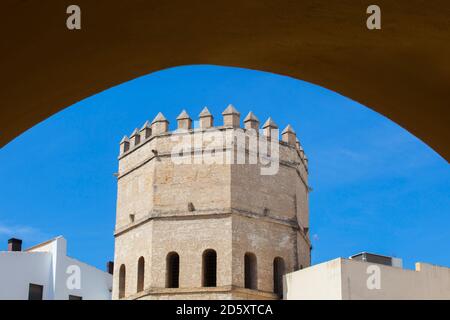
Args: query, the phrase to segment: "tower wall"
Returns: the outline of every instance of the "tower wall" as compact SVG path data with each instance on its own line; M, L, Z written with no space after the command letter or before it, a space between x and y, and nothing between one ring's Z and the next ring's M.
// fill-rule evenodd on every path
M115 264L113 288L113 299L119 299L120 267L125 265L125 299L274 299L273 264L276 257L283 258L286 273L310 264L310 246L308 234L308 202L307 163L297 145L279 141L279 167L276 175L261 175L261 164L239 164L227 162L237 149L236 145L222 147L223 140L214 139L214 134L231 140L237 133L246 138L245 153L247 158L256 151L249 147L251 131L244 131L236 126L236 120L229 126L183 130L168 132L168 122L161 113L157 115L158 133L141 138L138 145L130 145L128 149L121 147L119 158L117 210L115 234ZM214 249L217 255L217 282L215 287L202 287L202 255L206 249ZM257 271L257 288L251 289L244 288L244 257L247 252L256 255ZM167 288L167 254L175 251L179 257L179 288ZM144 277L143 290L138 293L138 259L144 257ZM214 161L205 162L204 154L213 147L215 152L208 153ZM199 131L211 135L203 140L196 138ZM234 108L227 108L235 118L238 113ZM184 111L183 120L189 121L188 115Z

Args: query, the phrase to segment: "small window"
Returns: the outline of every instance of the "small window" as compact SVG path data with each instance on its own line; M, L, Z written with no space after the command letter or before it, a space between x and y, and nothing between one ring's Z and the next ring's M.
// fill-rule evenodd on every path
M32 284L30 282L29 287L29 293L28 300L43 300L43 287L42 285Z
M125 296L125 288L126 282L125 284L126 272L125 265L122 264L120 267L119 272L119 298L124 298Z
M82 297L80 296L73 295L69 295L69 300L82 300Z
M216 284L217 272L217 255L215 250L209 249L204 251L203 255L202 272L203 272L202 283L204 287L216 287L217 283Z
M273 283L274 293L278 295L281 298L283 294L283 276L285 273L285 264L283 259L279 257L276 257L273 262Z
M257 290L257 260L255 254L251 253L246 253L244 257L244 264L245 288Z
M144 287L145 262L144 257L140 257L138 261L138 265L137 284L137 292L139 292L143 291Z
M175 252L171 252L167 255L166 262L166 287L169 288L178 288L179 286L179 255Z

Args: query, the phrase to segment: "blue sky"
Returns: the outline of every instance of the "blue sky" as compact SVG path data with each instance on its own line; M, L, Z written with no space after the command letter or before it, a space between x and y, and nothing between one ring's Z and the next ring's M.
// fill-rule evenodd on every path
M293 126L309 158L310 170L310 181L313 191L310 195L310 215L313 264L341 256L345 257L361 251L369 251L403 258L406 267L412 268L414 262L421 261L450 266L450 196L450 170L447 162L421 141L388 119L353 101L329 90L292 78L243 69L211 66L186 66L161 71L122 84L79 102L32 128L0 150L0 249L6 250L6 240L13 236L23 238L25 248L55 236L62 235L67 238L69 255L104 269L106 261L112 260L114 247L113 231L115 218L116 182L113 173L117 171L118 143L124 134L129 134L147 120L152 120L158 111L163 111L174 129L176 115L185 108L194 120L203 107L207 106L219 122L224 108L231 102L240 111L242 120L248 111L253 111L262 122L270 115L282 129L289 123Z

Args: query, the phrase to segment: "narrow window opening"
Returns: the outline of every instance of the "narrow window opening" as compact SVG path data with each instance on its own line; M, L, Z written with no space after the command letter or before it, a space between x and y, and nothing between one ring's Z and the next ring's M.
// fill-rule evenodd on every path
M172 252L167 255L166 262L167 267L166 274L166 287L169 288L178 288L179 286L179 256L176 252Z
M276 257L273 262L273 281L274 293L278 295L279 298L282 298L283 292L283 276L285 273L285 264L283 259L279 257Z
M139 292L143 291L144 287L145 268L145 262L144 257L140 257L138 261L138 265L137 284L137 292Z
M43 286L41 285L34 284L30 283L29 286L29 291L28 300L43 300Z
M125 284L126 272L125 265L122 264L120 267L119 272L119 298L124 298L125 296L125 288L126 282Z
M257 290L257 261L256 256L252 253L246 253L244 257L244 266L245 284L245 288Z
M203 256L203 261L202 266L203 275L202 280L203 278L202 285L205 287L215 287L217 284L216 279L217 281L217 256L216 251L212 250L213 249L209 249L204 251Z

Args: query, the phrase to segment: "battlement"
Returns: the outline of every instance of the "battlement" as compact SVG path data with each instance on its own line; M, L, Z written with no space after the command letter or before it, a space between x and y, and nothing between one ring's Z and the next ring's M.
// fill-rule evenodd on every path
M240 114L231 103L222 113L223 120L222 125L214 126L214 118L206 106L200 113L198 119L195 123L195 129L193 126L193 121L185 109L176 117L177 127L174 131L169 131L169 122L160 111L152 122L146 121L141 129L135 128L133 132L128 136L124 136L120 142L120 150L119 159L120 159L131 153L142 145L158 137L200 132L205 131L211 132L218 131L224 131L228 129L239 130L243 132L254 136L263 137L271 141L276 141L281 145L295 149L306 169L308 165L308 159L294 130L289 123L281 133L281 140L277 125L271 117L266 120L262 126L260 126L260 121L251 110L243 120L244 127L241 127Z

